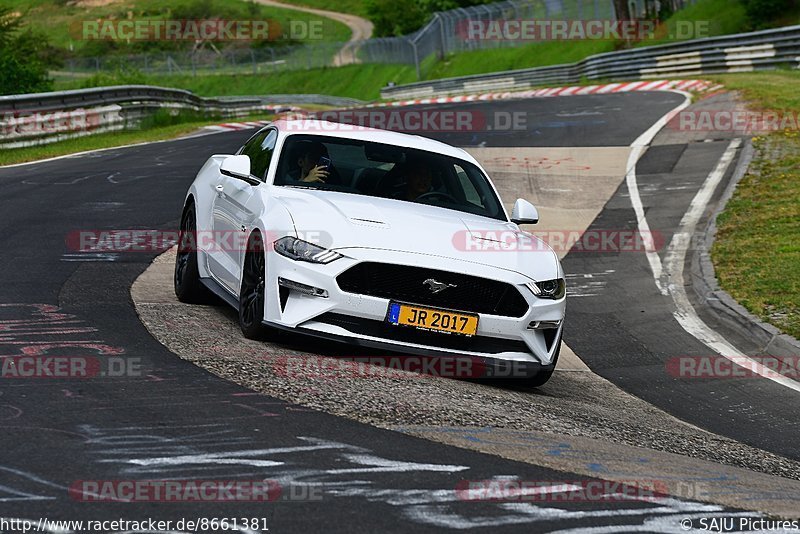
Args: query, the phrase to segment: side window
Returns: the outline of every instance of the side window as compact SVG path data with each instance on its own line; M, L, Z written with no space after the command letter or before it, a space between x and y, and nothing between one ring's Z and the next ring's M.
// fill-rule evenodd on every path
M274 129L269 129L259 133L248 141L242 149L240 153L249 156L251 163L251 174L263 181L272 158L277 139L277 131Z
M467 201L479 206L482 206L482 202L479 194L474 185L467 175L466 171L456 164L454 167L464 192Z

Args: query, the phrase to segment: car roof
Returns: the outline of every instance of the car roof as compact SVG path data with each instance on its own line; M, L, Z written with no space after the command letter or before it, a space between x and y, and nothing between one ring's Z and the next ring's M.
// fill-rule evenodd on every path
M396 146L412 148L453 157L477 164L476 160L468 153L462 149L425 137L392 131L339 123L315 119L279 119L270 124L286 135L301 134L315 135L375 142Z

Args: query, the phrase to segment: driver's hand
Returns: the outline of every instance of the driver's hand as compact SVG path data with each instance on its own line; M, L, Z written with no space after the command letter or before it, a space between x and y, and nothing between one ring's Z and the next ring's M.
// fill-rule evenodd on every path
M325 179L328 178L328 172L324 166L314 166L305 177L300 180L303 182L312 182L325 183Z

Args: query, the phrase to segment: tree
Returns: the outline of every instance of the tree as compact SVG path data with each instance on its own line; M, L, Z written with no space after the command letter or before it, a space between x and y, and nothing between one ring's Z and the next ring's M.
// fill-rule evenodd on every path
M751 24L755 29L759 29L771 26L774 21L789 12L790 12L795 2L792 0L744 0L745 10Z
M382 37L399 36L411 33L419 29L426 23L428 15L416 0L368 0L367 9L368 16L374 25L374 32L376 37Z
M630 20L631 16L629 10L628 0L613 0L613 3L616 15L617 20Z
M44 36L36 34L28 30L22 30L19 19L12 14L9 8L0 6L0 94L4 95L46 91L52 89L52 82L48 76L48 69L55 61L52 50Z

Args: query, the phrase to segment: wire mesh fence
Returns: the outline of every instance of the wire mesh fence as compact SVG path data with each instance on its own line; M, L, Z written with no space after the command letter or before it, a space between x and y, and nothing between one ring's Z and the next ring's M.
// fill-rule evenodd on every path
M508 0L501 2L474 6L435 13L424 27L409 35L343 43L325 42L287 46L249 48L217 49L200 48L191 52L168 52L69 59L58 75L64 77L90 76L94 73L134 69L150 75L259 74L361 63L401 64L414 65L419 79L423 74L423 66L430 57L441 58L448 54L468 51L520 46L531 43L523 39L473 39L470 33L473 24L490 24L494 21L524 20L531 21L586 21L590 20L611 21L616 20L613 0ZM639 17L666 4L674 11L695 0L629 0L631 13Z

